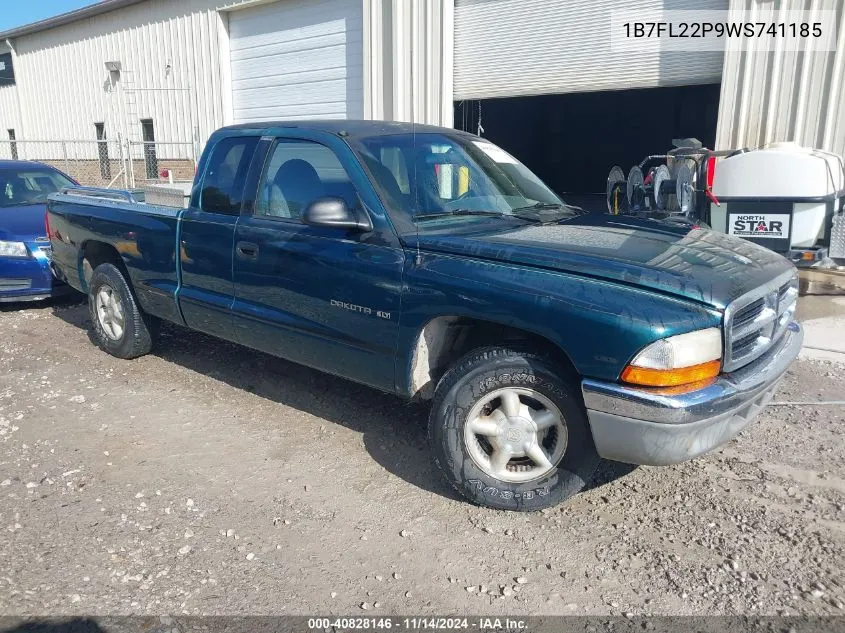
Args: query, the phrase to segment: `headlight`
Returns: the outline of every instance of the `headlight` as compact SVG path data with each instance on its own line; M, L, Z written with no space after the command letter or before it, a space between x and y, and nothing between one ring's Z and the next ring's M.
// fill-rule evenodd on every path
M704 381L716 377L721 369L722 345L722 337L720 328L708 328L663 339L652 343L639 352L624 370L621 377L623 381L644 386L668 387Z
M25 244L21 242L4 241L0 240L0 257L27 257L29 254Z

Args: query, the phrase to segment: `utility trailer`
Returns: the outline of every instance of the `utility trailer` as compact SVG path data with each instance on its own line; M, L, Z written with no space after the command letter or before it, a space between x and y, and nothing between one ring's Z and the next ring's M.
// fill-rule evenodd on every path
M711 202L709 223L713 229L753 241L782 254L800 266L830 266L830 260L845 265L845 168L842 157L828 152L802 147L794 143L775 143L757 150L742 153L718 162L712 191L719 204Z
M777 143L755 150L714 151L706 148L696 139L679 139L674 141L675 148L662 155L652 155L630 169L626 177L621 167L615 166L609 174L606 193L609 213L643 216L691 224L706 224L716 231L742 237L778 252L802 267L832 267L845 264L845 166L841 157L828 152L801 147L793 143Z
M673 149L664 154L650 155L634 166L626 174L620 166L613 166L608 177L606 192L608 213L663 219L669 221L695 224L708 223L710 202L713 198L712 187L716 162L720 157L732 156L736 151L719 152L706 148L698 139L674 139Z

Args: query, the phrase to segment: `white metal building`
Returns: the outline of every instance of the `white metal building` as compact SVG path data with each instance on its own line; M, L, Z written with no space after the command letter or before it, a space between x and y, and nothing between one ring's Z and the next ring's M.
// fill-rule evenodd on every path
M139 178L154 177L158 166L181 166L185 177L189 160L196 157L212 131L226 124L258 120L304 118L361 118L416 119L452 124L451 68L439 62L450 58L451 34L441 34L443 24L452 24L451 4L439 0L350 0L106 0L95 5L0 34L0 58L13 70L13 80L0 78L0 156L46 160L65 167L83 180L107 182L119 175L121 151L132 155ZM413 70L406 49L413 40L416 51ZM74 170L87 161L92 163L90 171ZM414 74L414 89L407 78Z
M845 9L843 0L806 0L807 9L827 8L838 12L840 45L835 52L749 52L738 47L723 53L658 53L637 56L611 51L608 33L611 9L629 10L641 20L662 9L746 9L772 20L791 0L105 0L93 6L0 34L0 157L12 155L56 161L100 161L96 179L105 182L118 178L123 151L139 164L140 178L155 176L155 168L168 161L191 163L212 131L225 124L254 120L335 117L410 120L479 130L520 157L560 190L594 190L614 162L630 164L647 153L665 151L671 137L696 136L720 149L791 139L845 154Z

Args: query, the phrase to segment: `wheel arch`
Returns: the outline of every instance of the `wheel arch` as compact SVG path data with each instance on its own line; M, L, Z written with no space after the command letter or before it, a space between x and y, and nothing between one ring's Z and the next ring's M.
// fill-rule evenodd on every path
M561 346L546 335L534 331L493 320L454 314L431 317L416 330L411 339L411 348L404 366L399 391L412 398L423 400L431 400L439 380L457 360L473 349L492 345L525 348L548 356L560 369L562 378L580 381L580 374L570 356Z
M110 243L99 240L92 239L84 242L79 249L78 272L83 292L88 293L89 283L94 270L103 263L110 263L116 266L124 276L131 289L132 281L125 263L116 247Z

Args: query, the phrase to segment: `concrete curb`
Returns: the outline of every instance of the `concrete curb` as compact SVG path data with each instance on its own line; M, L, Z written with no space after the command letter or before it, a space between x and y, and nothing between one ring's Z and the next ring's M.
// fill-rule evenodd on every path
M802 323L805 333L803 347L798 357L845 363L845 317L825 317L807 320Z

